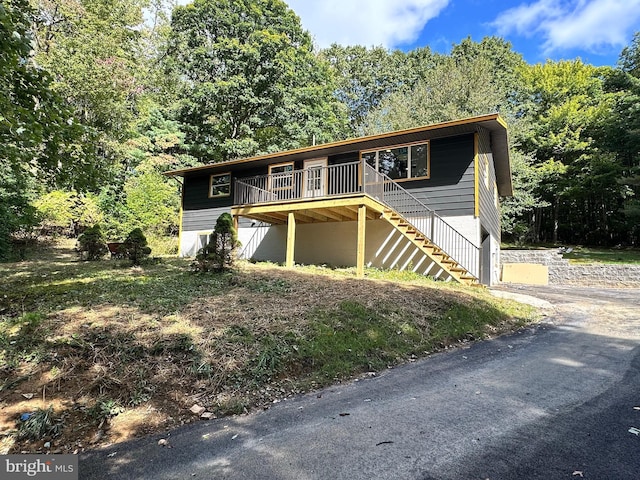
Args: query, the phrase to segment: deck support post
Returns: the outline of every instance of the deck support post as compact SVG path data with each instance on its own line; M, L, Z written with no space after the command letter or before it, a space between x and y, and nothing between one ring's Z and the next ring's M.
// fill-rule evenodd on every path
M288 268L292 268L294 265L295 239L296 227L295 215L294 212L289 212L287 222L287 233L286 256L286 261L285 266Z
M365 205L361 205L358 207L357 228L357 254L356 275L359 279L364 277L365 248L365 241L367 210Z
M238 232L239 224L239 217L236 215L232 215L233 224L233 228L236 230L236 234Z

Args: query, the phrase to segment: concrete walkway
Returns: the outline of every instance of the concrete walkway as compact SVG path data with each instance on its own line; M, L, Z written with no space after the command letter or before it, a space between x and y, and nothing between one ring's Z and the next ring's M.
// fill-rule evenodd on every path
M552 303L545 322L520 333L441 354L369 378L277 404L268 411L187 426L166 436L148 438L81 455L80 479L350 479L492 479L567 479L576 478L629 480L640 478L640 437L628 431L640 424L640 389L640 290L610 290L545 287L510 288L511 293L529 295ZM170 448L157 445L160 438L168 438Z

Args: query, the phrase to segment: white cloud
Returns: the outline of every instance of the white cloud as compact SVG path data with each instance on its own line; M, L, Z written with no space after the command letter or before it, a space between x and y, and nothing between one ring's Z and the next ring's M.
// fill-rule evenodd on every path
M544 39L542 46L545 53L578 48L593 52L609 47L622 47L627 43L634 30L639 28L640 18L640 0L572 0L568 1L550 0L538 0L533 3L520 5L502 12L491 24L501 36L515 33L525 36L541 35Z
M319 47L326 47L331 44L377 46L392 47L413 42L417 39L426 23L431 19L437 17L448 4L450 0L285 0L288 4L300 17L304 28L310 31Z

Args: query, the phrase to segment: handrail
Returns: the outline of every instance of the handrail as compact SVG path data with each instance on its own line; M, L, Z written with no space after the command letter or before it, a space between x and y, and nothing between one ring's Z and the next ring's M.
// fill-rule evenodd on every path
M234 197L234 205L243 205L276 202L286 200L294 200L306 198L317 198L362 192L359 180L359 171L360 161L335 165L313 167L301 170L249 177L235 180Z
M248 259L246 255L248 251L254 253L258 245L263 241L266 232L261 231L271 226L263 222L259 222L259 224L252 227L252 228L256 228L248 242L242 246L240 253L238 254L238 258Z
M413 227L464 268L472 275L479 279L479 248L456 230L443 219L439 215L385 174L377 171L365 162L364 167L364 192L397 212Z
M479 279L479 248L456 230L426 205L388 176L379 172L366 163L352 162L334 165L314 167L306 169L235 179L234 190L234 205L246 205L312 198L318 198L359 193L364 193L378 200L400 214L414 228L421 233L472 275Z

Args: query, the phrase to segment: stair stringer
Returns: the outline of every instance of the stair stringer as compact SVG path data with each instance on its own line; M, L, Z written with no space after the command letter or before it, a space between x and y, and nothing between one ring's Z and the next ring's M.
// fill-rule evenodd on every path
M449 274L452 279L462 284L469 285L479 285L479 280L464 267L434 243L422 232L407 220L400 213L388 207L383 210L382 217L430 259L443 270Z

